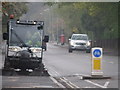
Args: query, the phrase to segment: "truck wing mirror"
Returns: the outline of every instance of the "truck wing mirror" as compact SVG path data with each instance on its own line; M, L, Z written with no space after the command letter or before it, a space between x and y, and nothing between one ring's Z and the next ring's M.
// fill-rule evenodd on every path
M49 37L50 36L46 35L45 34L43 42L44 41L45 42L49 42Z
M8 34L9 33L3 33L3 40L8 40L8 36L9 38Z

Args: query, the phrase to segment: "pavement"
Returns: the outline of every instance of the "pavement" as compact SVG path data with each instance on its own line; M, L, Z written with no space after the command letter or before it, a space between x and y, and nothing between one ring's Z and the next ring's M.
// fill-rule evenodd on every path
M33 77L29 76L2 76L2 81L3 79L2 84L2 88L59 88L59 86L51 80L51 77L47 77L41 76L43 77L37 76L31 76Z

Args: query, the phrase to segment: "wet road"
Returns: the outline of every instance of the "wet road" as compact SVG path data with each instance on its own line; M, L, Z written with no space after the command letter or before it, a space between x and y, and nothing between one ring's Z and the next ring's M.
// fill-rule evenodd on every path
M2 87L5 88L59 88L57 87L64 88L103 88L117 88L118 86L118 57L116 56L111 56L103 55L103 68L104 76L109 76L112 78L110 79L87 79L83 80L82 77L82 76L91 75L91 54L87 53L84 52L86 51L75 51L72 53L68 53L68 48L67 50L66 46L60 46L53 43L48 43L48 50L44 52L44 54L43 61L45 66L48 70L49 74L51 75L50 77L34 76L21 76L17 75L11 76L3 76L2 79Z
M91 75L91 54L89 53L85 53L85 51L73 51L73 53L68 53L68 50L66 46L61 46L49 43L48 45L48 49L45 53L44 51L44 62L49 71L50 75L54 77L60 77L64 78L65 82L66 80L68 81L77 87L84 88L88 88L86 87L93 88L117 88L118 86L118 57L116 56L111 56L103 55L103 74L104 72L103 76L110 76L111 78L112 79L89 80L81 80L82 75L83 76L86 76Z

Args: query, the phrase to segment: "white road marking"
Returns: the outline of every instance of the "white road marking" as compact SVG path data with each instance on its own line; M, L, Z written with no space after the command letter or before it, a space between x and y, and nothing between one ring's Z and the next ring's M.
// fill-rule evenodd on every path
M12 77L8 77L6 78L13 79L19 79L21 77L14 77L10 76Z
M61 78L60 77L61 81L62 81L66 83L69 87L73 88L75 88L71 85L65 80Z
M106 88L108 86L110 82L108 80L104 85Z
M78 86L74 84L69 81L70 84L77 88L81 88L79 87Z
M71 84L71 85L77 88L81 88L79 87L78 86L74 84L69 81L68 80L68 78L67 80L64 76L63 79L67 81Z
M66 88L61 84L57 81L57 80L52 77L49 78L60 87L62 88Z
M80 76L89 76L91 75L81 74L75 74L73 75Z
M114 62L109 62L110 64L114 64Z
M19 80L13 79L8 81L14 82Z
M59 78L69 86L72 88L76 87L76 88L80 88L69 81L64 77L63 78ZM53 69L51 68L53 67L49 67L49 69L55 74L53 75L60 76L61 76L60 73L59 73ZM60 84L60 87L66 88L61 84L61 86L60 83L59 83L53 78L51 78L54 82L58 84L59 86ZM52 74L51 76L53 76ZM69 83L68 84L68 82L69 82ZM73 86L74 86L75 87L73 87Z
M61 77L65 80L67 81L69 80L64 77Z
M56 76L60 76L60 74L56 71L50 67L48 68L52 71L53 71ZM63 85L58 82L56 81L58 80L56 80L52 77L51 78L53 81L54 82L58 84L59 85L61 85L59 86L65 88ZM59 79L61 80L71 87L70 85L66 83L66 81L61 78ZM52 76L54 75L50 75Z
M83 80L85 81L92 84L101 88L108 88L105 86L103 86L99 84L93 82L89 80Z
M78 78L82 80L83 78L83 76L88 76L90 75L80 74L75 74Z
M54 88L51 86L31 86L33 87L28 86L26 87L4 87L7 88Z
M82 87L85 88L97 88L95 87Z
M53 86L32 86L32 88L53 88Z
M51 73L51 76L60 76L60 74L53 69L52 68L52 67L47 68L51 70L48 71L52 71L48 73Z
M7 88L31 88L29 87L4 87Z
M110 82L108 80L104 85L104 86L101 85L93 82L89 80L83 80L97 86L103 88L107 88L107 87ZM89 76L90 75L79 74L85 76ZM82 76L80 77L81 76L76 76L80 78L79 79L82 79ZM77 75L78 75L78 74L77 73Z

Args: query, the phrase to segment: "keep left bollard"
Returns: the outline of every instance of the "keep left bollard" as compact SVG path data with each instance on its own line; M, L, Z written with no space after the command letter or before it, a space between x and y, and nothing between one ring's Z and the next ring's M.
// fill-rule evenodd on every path
M96 47L97 48L92 48L92 71L91 75L95 77L95 76L98 77L102 77L103 76L102 65L102 51L103 53L102 48Z
M83 76L82 79L109 79L112 77L104 76L103 75L103 71L102 64L103 50L102 48L98 47L94 47L93 49L92 47L91 56L91 76Z

